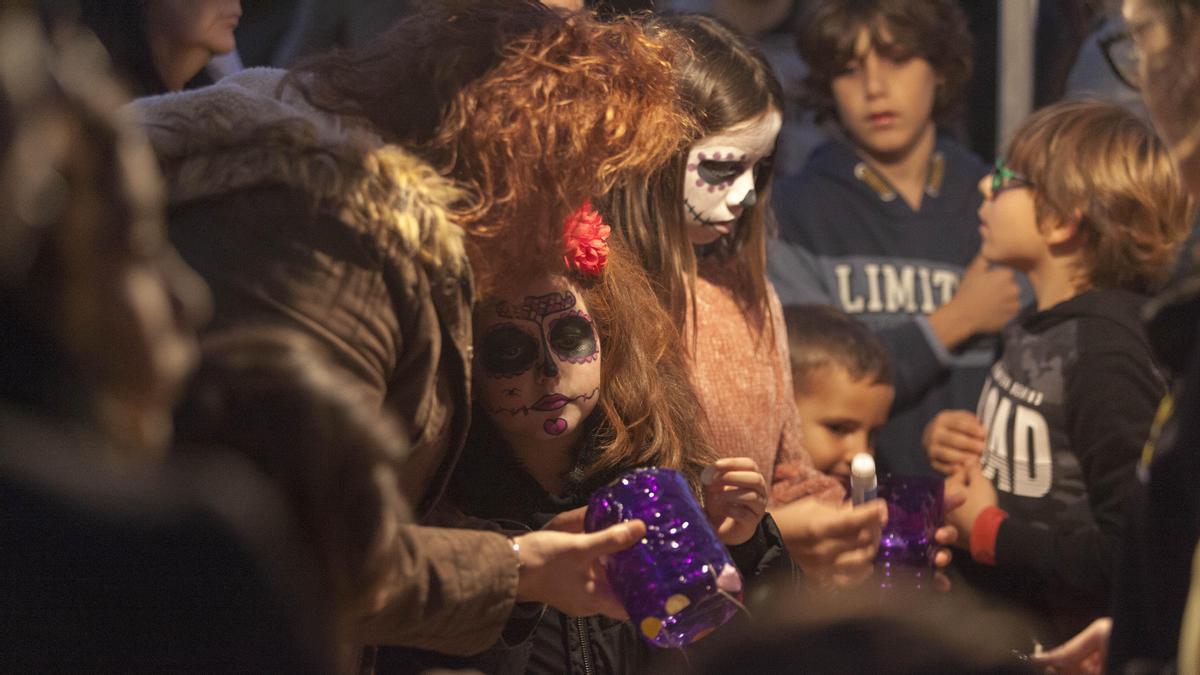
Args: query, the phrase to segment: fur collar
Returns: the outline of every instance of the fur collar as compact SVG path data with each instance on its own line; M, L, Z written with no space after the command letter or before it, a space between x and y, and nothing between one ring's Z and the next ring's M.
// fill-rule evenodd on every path
M268 68L253 68L226 78L207 88L140 99L131 105L144 122L168 183L170 203L176 204L264 184L276 183L308 191L319 205L332 210L348 224L373 232L381 223L398 233L405 252L453 273L461 273L466 266L462 231L451 219L449 206L461 196L460 190L423 161L398 146L385 143L371 125L363 120L314 109L294 87L280 87L285 71Z

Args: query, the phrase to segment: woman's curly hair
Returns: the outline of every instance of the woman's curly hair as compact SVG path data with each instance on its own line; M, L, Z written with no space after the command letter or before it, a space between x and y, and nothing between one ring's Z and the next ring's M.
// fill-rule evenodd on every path
M456 206L459 220L472 241L471 262L483 287L499 275L553 269L564 253L560 223L585 200L606 193L618 176L647 174L669 160L689 138L693 122L681 111L669 60L674 47L669 39L649 37L634 20L622 18L602 23L586 12L565 13L529 0L452 1L429 4L364 47L321 57L297 68L291 77L315 106L368 118L388 140L413 149L445 174L461 182L471 197Z

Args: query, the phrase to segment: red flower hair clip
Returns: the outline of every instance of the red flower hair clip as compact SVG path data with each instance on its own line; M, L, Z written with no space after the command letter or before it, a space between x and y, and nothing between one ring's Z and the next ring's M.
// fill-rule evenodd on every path
M596 277L600 276L606 264L609 250L607 240L611 233L611 229L603 220L599 213L593 209L589 201L585 201L583 205L564 220L564 242L567 255L563 258L569 268L573 268L582 275Z

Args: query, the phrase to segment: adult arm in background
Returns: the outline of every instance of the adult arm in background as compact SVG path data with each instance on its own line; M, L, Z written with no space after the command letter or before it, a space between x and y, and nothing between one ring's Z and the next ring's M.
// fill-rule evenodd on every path
M1019 310L1020 290L1010 269L990 266L978 255L964 272L954 297L930 315L916 315L910 320L874 331L892 354L895 370L895 410L903 410L916 402L952 364L952 352L975 334L998 332ZM828 285L815 255L803 246L777 238L768 244L768 265L771 279L784 305L823 304L842 308L842 304Z
M496 532L431 527L398 522L386 523L383 537L373 549L363 569L372 583L361 584L360 605L351 628L354 638L364 643L399 645L463 655L478 653L497 642L516 602L536 602L548 604L571 616L602 614L621 619L627 617L596 564L600 557L629 547L645 535L642 521L629 521L589 535L540 530L510 539Z

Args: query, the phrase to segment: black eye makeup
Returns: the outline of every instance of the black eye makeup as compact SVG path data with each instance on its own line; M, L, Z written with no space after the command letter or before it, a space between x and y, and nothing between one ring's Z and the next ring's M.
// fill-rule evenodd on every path
M745 170L744 162L736 161L702 160L697 167L697 173L707 184L714 185L732 181Z
M515 377L525 372L535 364L539 355L539 343L533 336L510 323L504 323L491 328L484 337L479 347L480 362L484 370L494 377L503 378Z
M598 351L598 343L593 325L587 315L582 313L572 313L553 321L549 331L548 340L551 348L560 359L573 363L579 364L593 361Z

